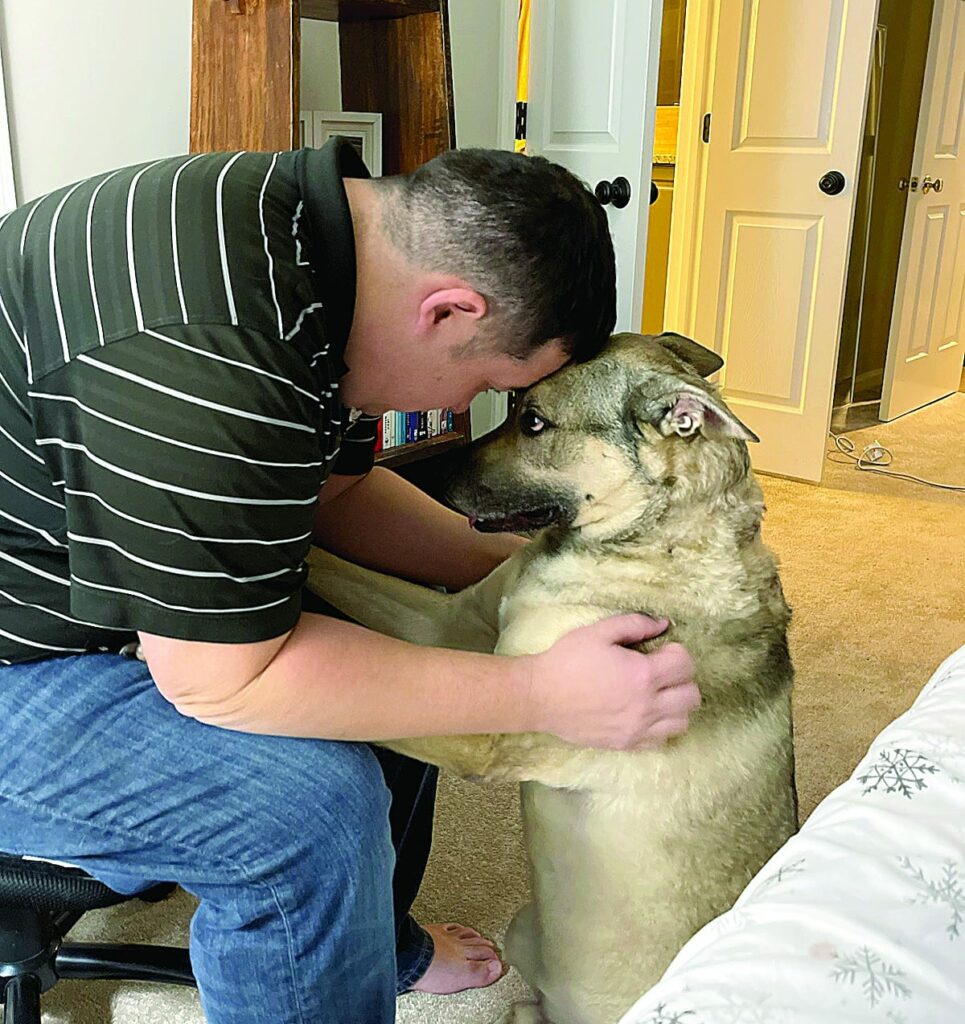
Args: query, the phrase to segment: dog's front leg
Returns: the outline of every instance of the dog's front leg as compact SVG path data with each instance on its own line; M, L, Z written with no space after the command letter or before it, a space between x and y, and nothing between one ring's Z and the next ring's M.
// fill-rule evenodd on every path
M545 785L565 788L575 785L582 779L588 757L595 757L597 764L607 753L602 751L588 752L551 735L531 733L515 734L488 734L414 738L380 741L379 745L422 761L433 764L473 781L526 782L539 782Z
M420 645L492 653L497 638L499 601L507 584L519 570L519 556L513 556L478 583L454 594L448 594L355 565L319 548L312 548L308 558L309 574L307 582L309 589L361 624L380 633Z

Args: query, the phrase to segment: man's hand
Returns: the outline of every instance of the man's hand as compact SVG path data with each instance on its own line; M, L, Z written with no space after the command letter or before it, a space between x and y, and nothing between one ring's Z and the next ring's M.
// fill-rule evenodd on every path
M532 693L539 731L552 733L569 742L582 746L627 750L658 746L670 737L683 733L689 725L689 714L701 704L699 690L693 682L694 664L686 650L679 644L669 643L647 655L624 647L659 635L667 629L667 622L636 614L615 616L566 634L545 652L532 656Z

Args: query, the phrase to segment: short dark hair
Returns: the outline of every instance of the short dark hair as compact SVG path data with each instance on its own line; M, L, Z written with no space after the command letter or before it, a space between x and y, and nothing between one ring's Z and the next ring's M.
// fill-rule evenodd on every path
M559 338L574 362L589 359L601 349L614 328L616 316L616 281L614 253L605 212L586 185L566 169L543 158L497 150L467 149L447 151L406 175L384 179L384 226L391 240L409 260L426 269L458 275L487 299L494 329L513 334L498 346L503 350L524 357L551 339Z

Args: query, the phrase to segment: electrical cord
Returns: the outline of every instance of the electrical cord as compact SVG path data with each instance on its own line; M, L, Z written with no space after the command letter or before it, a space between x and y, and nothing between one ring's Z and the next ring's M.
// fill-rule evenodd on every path
M877 441L864 447L860 455L855 455L856 445L849 437L828 431L838 452L852 462L855 469L919 483L941 489L955 491L965 491L965 485L955 485L928 480L911 474L903 473L883 468L892 464L894 457L891 451ZM834 452L828 451L828 460L842 464L842 460L832 458Z

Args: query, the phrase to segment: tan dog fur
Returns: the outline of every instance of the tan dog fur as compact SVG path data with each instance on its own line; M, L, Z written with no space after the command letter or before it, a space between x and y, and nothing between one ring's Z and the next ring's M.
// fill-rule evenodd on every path
M752 876L796 828L790 707L791 668L786 645L787 610L773 557L761 541L762 494L749 469L745 440L753 437L696 371L714 372L720 359L685 338L620 335L590 363L566 368L527 391L512 422L478 446L468 471L451 493L457 506L483 519L557 502L558 522L478 584L452 596L370 572L316 550L311 557L310 588L372 629L417 643L511 655L542 652L569 630L616 613L641 610L671 619L669 632L643 649L674 639L694 658L702 702L687 733L659 749L628 753L576 748L547 734L520 734L402 739L387 746L468 777L521 781L525 839L532 872L533 901L516 916L506 940L507 954L537 994L538 1005L516 1007L506 1020L576 1024L612 1024L656 981L684 942L705 923L729 907ZM536 436L525 436L519 425L529 409L553 424Z

